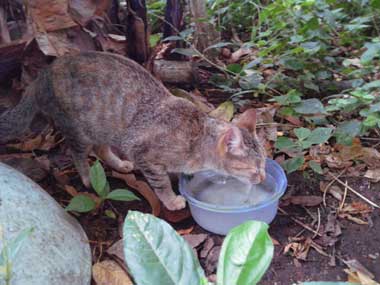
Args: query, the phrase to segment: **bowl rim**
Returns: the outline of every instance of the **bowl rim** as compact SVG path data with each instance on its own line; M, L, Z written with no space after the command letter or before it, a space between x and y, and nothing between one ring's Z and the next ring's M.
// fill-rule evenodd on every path
M189 195L183 186L185 179L183 174L180 175L179 182L179 191L181 195L185 197L188 202L192 205L202 209L214 212L233 213L240 213L254 211L258 210L265 207L269 206L280 199L283 195L287 187L287 178L283 169L276 161L271 159L267 158L266 163L275 169L276 175L281 177L276 179L282 181L282 185L279 185L276 190L276 194L272 196L269 200L254 205L234 206L229 206L217 205L197 200L197 199Z

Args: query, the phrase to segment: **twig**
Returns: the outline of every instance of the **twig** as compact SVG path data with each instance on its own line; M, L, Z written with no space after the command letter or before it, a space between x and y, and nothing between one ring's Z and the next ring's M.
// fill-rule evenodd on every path
M291 219L292 220L296 223L304 228L309 231L313 233L317 236L322 236L321 234L310 227L297 219L293 217L291 217L286 211L279 207L279 211L286 215L290 216Z
M339 212L342 210L346 199L348 187L347 180L345 182L345 189L343 198L339 207Z
M313 239L318 235L321 223L321 219L320 210L319 208L317 209L318 213L318 222L317 226L316 233L315 232L312 238Z
M349 190L362 199L371 205L377 208L380 208L380 206L375 203L364 196L355 190L347 184L347 189ZM330 172L327 173L334 178L334 180L341 184L341 185L346 186L346 184L341 180Z
M325 188L323 192L323 204L326 208L327 205L326 204L326 197L328 189L330 188L335 181L336 180L332 180L332 182L331 180ZM337 177L338 178L347 170L345 169L339 173Z

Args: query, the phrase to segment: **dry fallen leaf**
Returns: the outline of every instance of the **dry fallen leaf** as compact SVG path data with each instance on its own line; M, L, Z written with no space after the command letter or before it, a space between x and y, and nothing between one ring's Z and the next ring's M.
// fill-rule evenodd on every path
M292 256L298 259L306 261L308 253L310 249L310 240L307 239L301 242L292 242L286 245L284 249L284 254L289 253L291 253Z
M379 285L379 283L373 280L375 276L369 271L357 260L356 259L352 259L352 260L343 261L346 265L349 268L344 270L348 275L348 281L354 283L355 283L363 285Z
M304 206L309 207L317 206L322 203L323 198L320 196L307 195L303 196L292 196L288 199L291 204Z
M347 204L342 208L340 212L352 214L364 214L371 213L373 210L374 209L367 204L360 201L356 202L353 202L349 204Z
M371 179L375 183L380 181L380 168L375 168L377 169L371 169L367 170L365 174L364 173L364 177Z
M207 101L203 96L194 95L194 94L178 88L176 88L170 90L173 95L179 97L186 99L195 104L198 109L206 113L208 113L214 110L215 108L209 103Z
M16 157L17 158L12 158L4 160L0 160L4 163L12 167L21 172L30 178L34 181L38 182L42 180L48 175L48 171L46 170L45 165L32 158L28 158Z
M191 233L194 229L194 225L190 226L190 227L185 229L181 229L177 230L177 233L180 235L186 235Z
M75 196L79 194L79 192L72 186L68 185L64 185L64 188L67 193L74 197Z
M93 277L97 285L133 285L132 281L128 275L115 261L109 260L104 260L106 261L99 262L93 265L92 270Z
M176 223L180 222L187 219L191 217L191 214L189 209L187 208L175 211L171 211L163 207L161 211L161 215L160 217L169 222Z
M184 235L182 236L188 243L192 248L196 248L197 247L202 243L205 241L208 236L207 234L187 234L189 235Z
M125 263L124 250L124 246L123 239L121 239L116 242L109 248L108 247L107 253L115 256Z
M11 144L7 144L8 147L10 147L23 151L27 151L25 152L36 150L36 149L41 150L48 151L55 147L64 140L62 139L58 141L57 140L57 133L54 133L54 129L50 129L46 134L40 134L33 138L29 139L26 140L19 143Z
M161 204L157 196L147 183L141 180L137 180L134 174L122 174L115 171L113 171L112 174L113 177L118 178L124 180L126 184L137 191L147 200L150 205L152 209L152 214L155 216L159 216L161 211Z
M233 119L234 110L234 106L232 102L228 101L226 101L220 105L214 110L209 113L210 116L212 117L226 121L231 121L232 117Z

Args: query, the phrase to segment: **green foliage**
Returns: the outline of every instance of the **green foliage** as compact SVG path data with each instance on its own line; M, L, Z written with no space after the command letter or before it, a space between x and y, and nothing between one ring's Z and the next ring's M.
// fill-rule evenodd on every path
M294 133L297 139L293 139L286 137L279 137L275 144L276 150L282 151L286 153L292 153L294 157L285 161L283 164L284 169L289 173L293 172L300 168L305 162L304 158L305 150L309 149L312 145L316 145L321 144L327 142L332 135L332 129L324 127L318 127L313 130L306 128L298 128L294 129ZM318 173L322 173L322 170L319 164L315 161L310 161L308 165L309 165L311 169Z
M198 261L195 257L190 246L171 228L171 226L164 221L151 215L133 211L129 211L124 224L123 232L125 260L130 271L135 280L136 284L165 284L169 285L188 284L207 284L204 273Z
M96 207L96 203L93 199L88 196L84 195L78 195L74 197L73 197L70 202L68 206L64 209L67 211L74 211L80 213L84 213L92 211Z
M124 242L124 251L126 263L133 277L137 284L197 284L204 285L209 284L192 250L186 241L181 237L164 221L151 215L133 211L129 211L125 221L123 230ZM249 221L232 229L223 243L217 270L217 285L253 285L258 283L270 264L273 254L274 247L268 233L268 227L265 223L254 221Z
M272 241L268 233L268 225L264 223L256 221L249 221L236 227L229 232L223 243L219 259L217 271L217 285L251 285L256 284L260 281L270 264L273 256L274 248Z
M90 178L91 184L96 193L99 195L100 201L102 204L105 200L124 201L129 201L140 200L135 194L128 190L124 189L116 189L110 192L110 187L103 167L99 161L96 161L90 169ZM96 203L93 198L88 195L79 194L71 199L69 205L64 209L67 211L71 211L80 213L84 213L92 211L96 208ZM112 215L108 212L107 216Z
M10 284L11 277L12 273L12 265L18 253L27 239L32 233L34 229L33 228L29 228L22 231L12 240L8 242L3 240L3 247L0 254L0 277L5 280L6 284Z

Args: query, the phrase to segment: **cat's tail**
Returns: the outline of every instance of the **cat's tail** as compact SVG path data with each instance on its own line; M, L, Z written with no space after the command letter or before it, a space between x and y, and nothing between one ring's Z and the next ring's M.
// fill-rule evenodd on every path
M15 107L10 109L6 111L0 115L0 143L4 143L8 141L19 137L26 132L30 125L35 115L39 112L39 108L36 99L36 93L43 91L43 83L40 77L28 86L21 100Z

